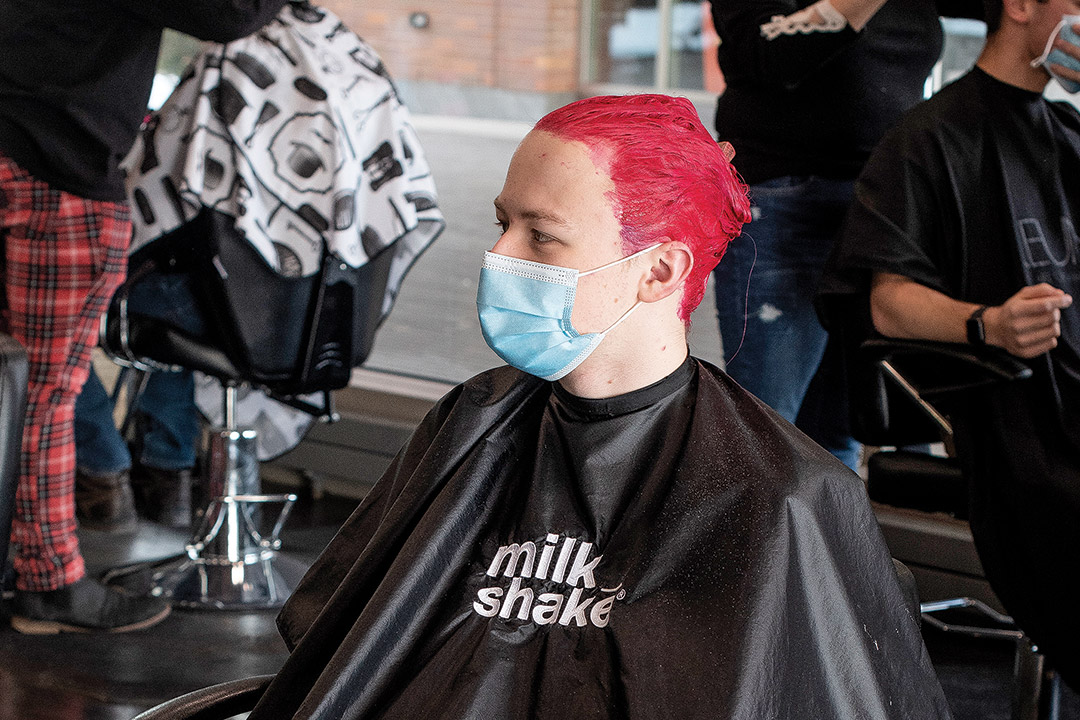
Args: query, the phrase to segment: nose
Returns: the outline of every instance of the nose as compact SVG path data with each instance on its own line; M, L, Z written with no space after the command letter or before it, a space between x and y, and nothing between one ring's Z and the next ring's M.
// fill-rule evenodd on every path
M507 245L506 233L502 233L490 251L497 254L505 254L504 249Z
M516 242L514 228L510 227L502 233L491 250L491 252L502 255L513 257L519 257L515 252Z

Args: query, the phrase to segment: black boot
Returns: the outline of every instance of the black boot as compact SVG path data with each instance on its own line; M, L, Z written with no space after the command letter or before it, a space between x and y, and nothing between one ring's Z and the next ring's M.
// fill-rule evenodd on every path
M127 471L102 475L93 475L77 469L75 480L75 493L76 517L82 527L105 532L118 534L135 532L137 526L137 517L132 490Z
M139 465L132 469L132 484L135 488L137 507L141 515L154 522L173 528L188 528L191 524L191 497L192 469L165 470L143 465Z
M105 586L89 578L83 578L75 583L56 590L39 592L15 590L11 621L12 629L25 634L55 634L63 632L102 632L117 633L143 629L158 623L168 615L171 608L165 600L155 597L129 595L120 590Z

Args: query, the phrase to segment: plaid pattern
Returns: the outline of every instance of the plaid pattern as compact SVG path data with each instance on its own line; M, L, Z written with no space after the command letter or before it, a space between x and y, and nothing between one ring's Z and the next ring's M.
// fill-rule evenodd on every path
M126 272L126 250L130 235L129 213L126 204L86 200L51 188L0 154L0 242L3 246L2 269L6 299L1 325L27 349L30 370L27 412L12 534L18 588L25 590L51 590L73 583L86 574L75 533L74 492L75 455L73 425L74 402L88 375L91 351L96 343L97 321Z

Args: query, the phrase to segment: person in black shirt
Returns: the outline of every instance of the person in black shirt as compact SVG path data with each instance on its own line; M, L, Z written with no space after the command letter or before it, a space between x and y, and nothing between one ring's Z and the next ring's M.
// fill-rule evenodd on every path
M1080 0L999 0L988 16L990 35L974 70L907 114L876 150L856 184L855 200L822 287L823 307L855 298L870 314L874 328L883 335L995 346L1027 360L1034 374L1031 379L973 391L952 412L958 453L971 488L971 528L987 577L1005 607L1073 687L1080 688L1080 620L1072 607L1080 589L1080 407L1080 317L1073 301L1080 289L1080 114L1068 103L1047 101L1042 94L1054 71L1067 80L1080 74L1060 65L1049 69L1037 62L1065 15L1075 16L1066 22L1080 27ZM1080 61L1080 48L1057 39L1054 46Z
M744 237L735 242L715 274L716 305L727 370L732 377L852 468L859 462L859 449L847 427L846 390L834 351L826 352L827 335L814 314L813 295L851 197L853 181L876 143L902 112L922 99L925 81L942 49L942 31L938 15L981 17L981 0L712 0L712 16L721 40L718 56L728 86L717 102L716 128L736 149L735 167L750 186L754 218Z
M170 27L207 39L224 41L245 36L269 22L286 0L0 0L0 241L3 245L4 309L2 326L27 348L30 364L28 401L15 515L12 525L16 587L12 624L18 631L34 633L99 630L119 631L145 627L165 617L169 607L157 598L131 598L87 579L75 532L72 407L87 374L99 316L124 274L131 225L119 163L131 146L145 114L163 27Z

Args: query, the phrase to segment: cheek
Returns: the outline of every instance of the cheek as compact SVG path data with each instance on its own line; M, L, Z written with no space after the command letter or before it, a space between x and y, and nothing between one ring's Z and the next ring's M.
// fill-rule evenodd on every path
M602 273L595 276L588 276L579 280L573 311L571 316L573 327L581 334L603 331L609 327L631 304L628 299L629 295L624 283L618 282L625 279L621 273L613 273L606 279Z

